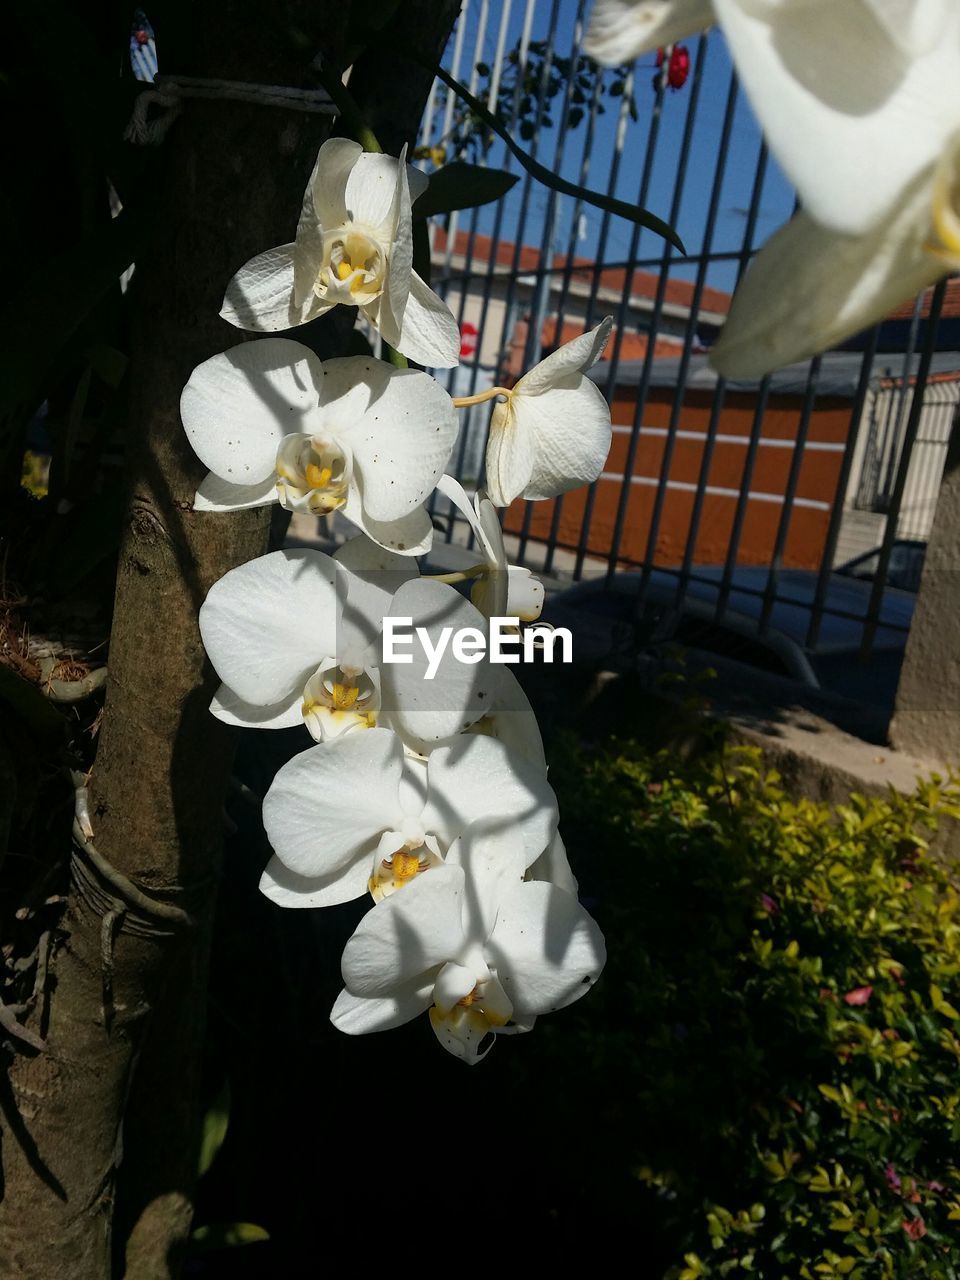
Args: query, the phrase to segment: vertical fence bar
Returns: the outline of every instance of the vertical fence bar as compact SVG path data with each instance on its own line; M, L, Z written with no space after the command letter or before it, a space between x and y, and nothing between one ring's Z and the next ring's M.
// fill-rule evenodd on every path
M896 537L898 520L912 454L924 406L924 395L936 341L938 323L946 291L947 281L942 279L935 287L929 309L926 333L916 374L915 386L907 423L876 572L872 587L861 647L861 657L865 660L869 657L876 633L893 543ZM907 381L907 370L903 376Z
M818 356L811 360L800 418L794 444L782 508L763 597L758 630L762 636L768 630L771 613L777 598L777 586L791 521L817 389L817 385L822 359Z
M628 505L649 387L649 383L673 252L672 245L667 242L660 263L660 272L650 324L650 329L638 391L631 438L628 450L607 570L607 580L612 579L622 543ZM677 223L683 195L709 37L705 35L700 37L681 145L668 221L673 225ZM637 601L642 599L652 566L648 561L642 568L643 576Z
M685 551L678 578L675 602L678 607L686 592L692 569L696 545L701 524L709 480L726 393L726 379L718 377L715 386L689 527ZM752 253L768 161L768 151L761 142L757 161L738 262L737 283L742 276Z
M871 373L879 337L879 327L873 329L867 340L852 409L847 444L838 478L835 498L830 517L822 562L815 589L805 647L812 650L818 646L820 628L825 611L826 597L841 528L847 490L855 452L857 437L870 385Z
M652 569L656 554L656 546L668 490L668 485L682 411L700 303L703 293L717 217L738 93L736 77L731 73L711 193L701 246L701 256L697 271L685 330L683 346L661 463L659 481L655 495L648 534L644 569L646 577Z

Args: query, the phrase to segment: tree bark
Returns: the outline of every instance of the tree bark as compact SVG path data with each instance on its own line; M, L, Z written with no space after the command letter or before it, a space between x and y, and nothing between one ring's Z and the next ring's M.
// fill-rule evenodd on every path
M95 1280L111 1275L111 1224L125 1104L152 1009L166 996L177 1016L168 1023L166 1092L155 1101L170 1140L146 1155L155 1172L152 1188L142 1183L133 1199L127 1274L132 1277L168 1276L177 1270L177 1249L189 1230L195 1155L190 1141L205 993L206 964L221 845L222 803L231 767L232 735L206 710L216 682L204 658L195 619L207 589L223 572L265 550L270 509L224 516L193 513L191 501L203 471L186 442L177 411L182 388L194 365L245 337L217 317L225 285L236 268L256 252L291 239L304 186L332 118L227 101L188 101L170 133L153 243L137 264L128 441L129 511L120 554L105 715L90 790L94 853L74 850L71 890L62 925L65 937L50 960L49 1000L41 1024L46 1051L14 1059L4 1091L2 1142L4 1195L0 1210L0 1275ZM271 84L309 85L308 64L316 47L335 45L350 5L287 0L269 10L242 0L224 0L186 13L189 33L177 28L185 13L174 11L160 43L164 71Z
M292 238L304 185L331 121L325 117L228 101L187 101L164 146L167 162L153 245L137 265L128 444L131 494L119 565L105 713L90 789L93 846L75 848L62 939L50 960L49 997L33 1028L47 1038L45 1052L16 1057L0 1099L4 1194L0 1209L0 1274L50 1280L106 1280L112 1273L142 1280L175 1276L192 1218L198 1080L211 926L221 849L222 805L231 767L233 735L206 710L217 681L204 659L195 618L207 590L225 571L266 550L270 509L225 516L193 513L192 500L203 471L186 442L177 411L181 389L196 364L244 338L218 317L224 285L237 267L257 252ZM350 0L284 0L266 10L252 0L229 0L162 11L160 0L152 13L164 72L271 84L310 85L308 65L319 48L336 59L351 25ZM388 151L413 140L431 77L391 56L386 46L359 59L351 85ZM399 32L439 56L459 9L456 1L405 0L392 20ZM334 354L354 316L340 308L312 334L321 355Z

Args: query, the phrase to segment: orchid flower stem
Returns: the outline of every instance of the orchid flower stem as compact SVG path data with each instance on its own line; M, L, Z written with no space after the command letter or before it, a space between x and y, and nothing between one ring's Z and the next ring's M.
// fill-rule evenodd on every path
M357 103L347 88L343 84L335 69L325 64L314 68L315 73L336 107L344 123L366 152L375 153L382 153L383 149L373 131L365 119Z
M382 353L385 359L393 366L400 369L405 369L409 368L407 358L398 351L385 342L382 342Z
M455 408L462 408L482 403L498 396L505 396L509 399L513 394L510 389L499 386L495 386L483 392L468 396L451 398Z
M434 581L451 585L475 579L487 572L487 567L484 563L462 571L457 571L445 574L426 574L421 577Z

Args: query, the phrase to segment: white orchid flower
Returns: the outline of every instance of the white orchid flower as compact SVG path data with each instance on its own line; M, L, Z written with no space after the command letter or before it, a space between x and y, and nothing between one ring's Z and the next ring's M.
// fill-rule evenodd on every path
M960 133L956 134L941 163L906 188L899 204L880 226L862 235L846 235L823 227L801 211L760 250L737 289L727 321L711 354L711 363L728 378L756 378L782 366L826 350L883 318L894 308L950 272L960 270Z
M605 65L618 64L719 21L753 108L775 155L798 192L806 213L823 227L848 235L863 235L893 217L907 190L932 169L960 124L960 6L949 0L727 0L596 0L584 50Z
M431 653L418 641L402 649L410 661L385 663L382 669L385 716L383 724L398 731L406 746L420 754L428 754L437 743L454 738L500 706L501 690L506 689L505 667L491 666L478 647L475 655L480 661L462 661L451 638L471 627L485 641L486 621L476 608L451 586L423 577L405 584L397 592L389 611L393 618L412 618L412 628L425 628L431 641ZM447 631L446 647L439 649L440 634Z
M435 367L453 367L459 362L460 336L456 321L446 305L413 270L411 205L427 188L428 177L405 163L406 147L399 160L385 155L365 153L359 144L340 137L323 143L305 193L295 241L261 253L244 265L228 285L221 315L240 329L275 332L306 323L340 305L356 306L389 345L416 362Z
M376 901L437 866L453 841L476 820L491 819L513 832L522 849L525 866L534 861L550 841L557 822L557 802L542 769L510 753L498 741L482 735L463 735L450 746L434 750L425 763L406 754L400 737L389 729L375 728L362 733L347 734L299 754L280 769L263 802L264 827L275 853L262 877L260 890L279 905L293 907L325 906L351 900L370 890Z
M437 483L437 489L458 508L470 524L484 562L483 570L471 590L471 599L485 617L518 617L521 622L533 622L540 616L544 600L543 584L525 567L508 564L501 525L494 505L484 493L478 490L472 503L460 483L450 475L442 475Z
M345 986L330 1015L335 1025L348 1034L362 1034L401 1025L429 1008L431 1025L444 1048L471 1065L481 1060L495 1041L491 1033L529 1030L537 1017L568 1005L587 992L605 965L605 947L600 929L572 895L546 882L523 882L523 851L513 833L475 825L454 845L445 864L367 913L348 943L341 962Z
M278 500L289 509L304 509L316 514L339 511L383 548L407 555L422 555L432 544L432 524L423 504L434 488L455 442L458 426L450 398L434 379L418 371L397 369L368 357L337 358L322 363L306 346L278 337L245 343L204 362L193 371L181 397L181 417L192 447L211 472L197 491L195 509L223 511L266 504Z
M349 541L332 557L310 549L280 551L259 557L228 572L214 584L200 610L199 623L204 646L223 683L210 706L214 715L228 723L249 727L278 728L304 723L317 741L378 724L381 708L380 640L383 619L400 585L417 575L417 567L408 557L390 554L361 535Z
M584 375L599 360L612 330L612 317L608 317L596 328L559 348L520 378L513 388L504 391L492 414L485 461L486 485L490 501L503 508L520 495L529 500L549 499L597 479L609 454L612 432L610 409L599 388Z

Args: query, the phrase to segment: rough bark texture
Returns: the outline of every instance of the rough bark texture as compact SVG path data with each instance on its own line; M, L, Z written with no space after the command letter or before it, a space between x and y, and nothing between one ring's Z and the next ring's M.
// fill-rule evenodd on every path
M138 307L132 355L129 436L131 499L119 565L106 712L90 791L95 845L112 866L159 902L177 903L191 914L190 928L136 910L80 857L63 924L67 937L52 959L46 1052L14 1061L3 1099L3 1201L0 1207L0 1275L96 1280L111 1275L111 1226L124 1106L152 1009L166 997L165 1072L153 1098L156 1146L139 1163L141 1177L127 1207L133 1226L125 1274L135 1278L174 1274L178 1242L188 1233L195 1157L188 1138L195 1097L209 933L221 844L221 809L232 758L231 734L206 711L215 682L205 662L195 620L207 587L229 568L265 550L270 511L217 516L192 513L192 497L203 472L186 443L177 412L181 388L195 364L243 338L217 316L225 283L234 270L253 253L291 238L306 179L331 118L227 102L188 102L168 138L155 241L137 266ZM170 24L163 54L165 71L266 83L306 84L311 50L330 42L349 15L349 5L288 0L271 7L223 0L202 7L185 39Z
M63 924L66 937L51 960L50 998L39 1030L48 1038L46 1052L17 1058L1 1096L4 1196L0 1209L0 1274L58 1280L106 1280L112 1273L143 1280L175 1276L192 1215L197 1091L210 935L220 854L223 799L232 762L232 736L206 710L216 681L205 662L196 624L197 610L213 580L266 548L270 510L224 516L194 514L190 504L203 471L187 446L177 411L181 389L195 364L243 338L217 316L224 286L235 269L256 252L292 238L304 184L331 121L324 117L226 102L191 101L169 135L155 244L137 265L138 310L132 357L129 435L131 499L119 565L106 709L90 791L94 842L107 870L75 853L75 876ZM351 19L349 2L285 0L267 8L250 0L221 0L186 13L192 29L177 28L185 12L150 12L162 40L163 70L174 73L288 85L310 84L307 68L318 47L335 53ZM389 151L413 139L431 77L385 52L363 56L351 84ZM408 0L392 20L405 37L438 56L459 9L454 1ZM329 321L320 354L331 355L354 318L349 311ZM110 868L146 893L138 908ZM172 905L190 917L186 925L173 918Z

